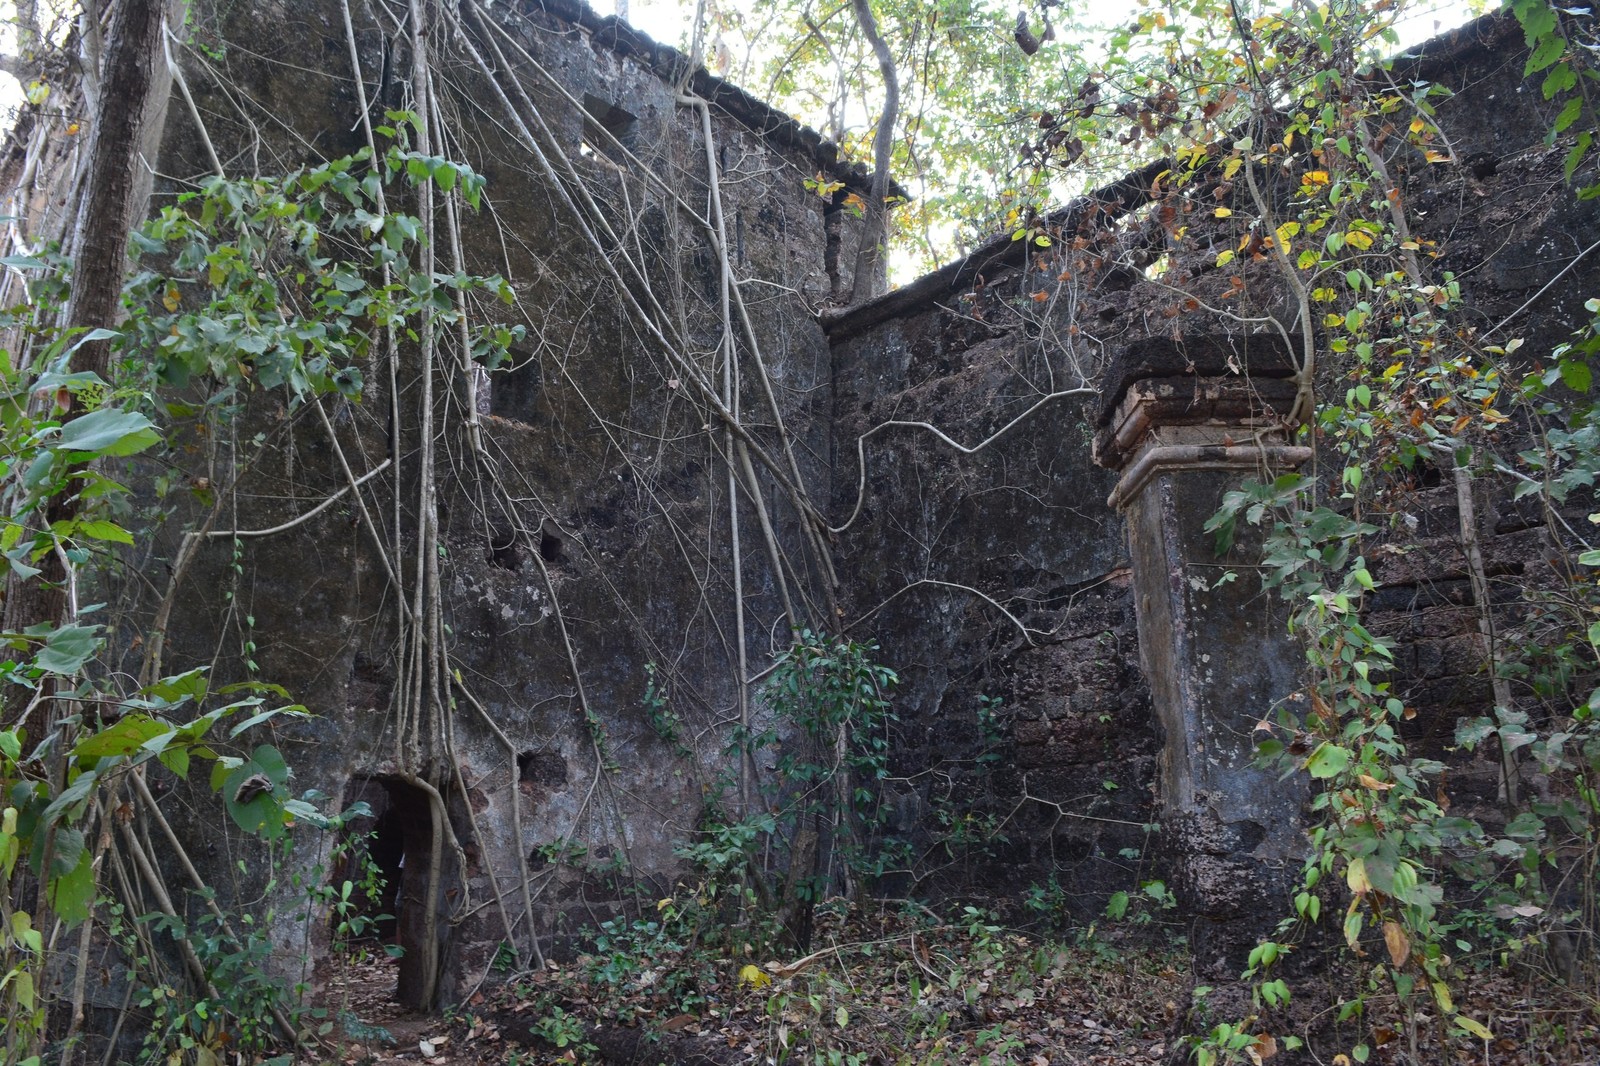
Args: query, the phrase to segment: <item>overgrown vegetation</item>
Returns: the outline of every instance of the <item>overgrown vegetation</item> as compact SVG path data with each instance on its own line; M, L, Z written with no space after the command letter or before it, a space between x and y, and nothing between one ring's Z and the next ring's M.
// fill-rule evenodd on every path
M1434 246L1414 234L1396 168L1457 163L1429 87L1388 82L1375 55L1397 5L1355 3L1273 10L1194 0L1148 7L1114 33L1106 56L1075 58L1028 86L1012 50L1061 17L1049 3L1011 29L1009 12L963 7L880 12L922 98L960 93L1023 139L957 116L959 100L917 110L895 139L896 160L995 171L936 205L941 212L984 203L974 228L1002 226L1033 252L1072 246L1082 235L1051 228L1051 196L1147 154L1166 157L1148 220L1163 236L1144 276L1225 319L1282 333L1301 392L1287 420L1332 466L1239 488L1211 524L1225 542L1240 522L1265 528L1264 581L1283 598L1307 655L1308 683L1263 724L1262 759L1317 782L1311 852L1284 924L1244 964L1257 1012L1217 1019L1174 958L1091 926L1068 944L1030 939L974 903L944 921L919 908L867 916L866 900L922 862L887 804L897 676L872 642L805 621L842 618L829 584L813 598L784 574L832 567L740 295L717 197L695 219L712 256L720 309L716 364L657 303L643 264L611 253L624 244L532 107L504 98L518 140L582 205L569 207L670 390L691 392L726 467L734 553L741 549L736 483L753 501L790 640L753 682L742 571L731 577L736 710L703 730L673 703L671 670L650 673L642 718L704 784L702 817L677 850L686 875L665 894L637 895L625 855L592 864L574 829L533 849L543 860L608 876L624 911L595 919L577 963L546 969L519 853L520 910L492 886L505 938L493 965L514 975L498 1007L562 1055L595 1052L593 1020L665 1031L726 1028L750 1057L798 1063L1030 1061L1040 1035L1104 1016L1110 1055L1164 1048L1169 1025L1199 1024L1199 1062L1259 1060L1300 1046L1283 1013L1321 995L1343 1058L1364 1062L1387 1046L1415 1061L1512 1039L1481 993L1509 971L1592 989L1595 977L1600 551L1586 535L1600 455L1592 388L1600 318L1551 353L1528 353L1511 320L1487 326L1465 317L1459 280L1434 269ZM8 1066L78 1053L87 966L64 1002L39 993L52 957L102 931L128 966L145 1059L213 1063L227 1050L261 1056L332 1033L339 1009L307 1001L309 948L285 971L274 945L290 924L304 944L368 933L372 869L330 885L326 855L365 811L324 814L328 797L297 787L270 729L305 710L260 675L253 614L222 589L235 633L219 669L166 674L163 642L178 588L202 543L232 540L236 576L248 530L224 530L224 503L271 446L260 399L323 427L349 484L287 525L305 522L349 491L350 517L377 544L397 616L394 774L428 795L436 847L460 853L443 793L471 794L453 749L456 702L480 712L516 775L521 752L471 691L443 613L437 445L456 416L494 502L516 510L481 453L477 383L511 361L523 328L498 321L512 283L467 270L457 215L481 206L483 178L447 155L416 4L409 27L415 111L390 112L363 151L275 179L213 177L164 208L133 237L141 264L126 289L128 320L116 329L62 329L70 266L54 252L7 259L33 286L0 326L11 340L0 369L0 543L13 583L52 582L67 604L61 617L5 632L0 831L0 973ZM1392 642L1362 620L1388 560L1411 551L1404 501L1428 475L1450 483L1493 702L1458 725L1451 757L1496 775L1495 811L1451 809L1443 759L1414 755L1405 732L1414 710L1392 690ZM1592 199L1592 27L1539 0L1517 0L1530 77L1553 107L1554 168ZM203 769L216 806L268 856L246 886L206 885L161 806L162 789ZM1479 555L1476 510L1490 492L1537 506L1557 540L1551 569L1524 583L1510 612ZM183 532L161 605L136 644L101 597L182 500L205 517ZM590 797L611 787L623 768L601 712L590 703L537 527L513 533L543 580L594 763ZM323 406L363 402L373 370L386 377L392 456L358 477ZM1163 925L1176 901L1164 880L1142 875L1105 903L1114 931ZM1302 982L1284 964L1316 924L1335 925L1349 952L1340 984ZM413 526L373 514L359 487L402 459L415 467ZM1592 1000L1575 991L1571 1032L1514 1015L1519 1039L1542 1048L1593 1048ZM746 344L776 427L766 449L739 411L737 345ZM151 469L182 444L230 454L226 486ZM946 809L934 848L985 847L997 831L994 818ZM800 565L783 553L763 508L779 493L804 521ZM842 9L808 26L790 59L831 52ZM73 368L77 348L110 343L122 358L110 378ZM1249 289L1285 296L1287 319L1233 315ZM985 697L975 722L983 765L995 759L998 702ZM400 352L420 362L416 412L400 410ZM1034 918L1057 919L1065 900L1056 881L1029 896ZM947 216L902 213L932 256ZM130 461L153 488L153 501L115 481ZM1075 280L1064 273L1021 300L1042 305ZM423 896L431 921L441 912L437 862ZM723 183L708 139L707 187Z
M384 183L433 183L475 204L482 180L462 166L411 152L399 127L386 131L400 141L375 168L365 151L273 182L213 180L166 208L133 237L148 265L126 283L127 323L116 329L63 329L54 323L71 280L61 256L8 256L3 266L29 274L28 302L6 311L0 329L12 341L0 360L0 474L6 511L0 537L12 580L44 582L43 559L59 561L66 606L64 618L1 634L10 656L0 668L11 712L0 738L0 856L7 888L0 898L4 937L5 1062L25 1066L72 1057L81 1038L88 965L77 966L71 998L55 1001L40 992L46 971L60 969L69 937L82 957L100 928L129 972L134 1041L144 1025L142 1061L218 1062L226 1047L254 1056L327 1036L336 1024L328 1008L308 1001L311 953L330 933L335 947L370 935L382 875L367 863L351 879L329 884L330 862L350 847L348 828L371 811L363 803L330 817L316 788L295 791L283 753L261 735L276 722L308 713L279 686L258 679L252 643L240 647L239 681L214 685L205 666L139 683L119 667L114 633L130 622L95 596L172 509L159 506L173 486L158 476L153 510L115 476L144 477L180 436L225 437L253 391L279 392L291 408L330 393L360 399L361 371L376 337L414 329L421 319L456 322L456 294L479 289L510 299L502 279L418 274L413 259L420 235L416 217L379 210ZM250 898L205 883L158 798L192 775L203 775L236 830L262 841ZM193 553L181 552L155 625L132 644L143 651L142 678L161 674L164 622ZM114 380L70 368L73 351L90 343L111 343L123 356ZM494 325L473 328L469 355L495 366L520 330ZM185 549L213 534L219 492L190 486L211 511L203 527L183 534ZM297 925L301 955L282 958L285 929ZM63 499L74 503L70 519L54 518Z

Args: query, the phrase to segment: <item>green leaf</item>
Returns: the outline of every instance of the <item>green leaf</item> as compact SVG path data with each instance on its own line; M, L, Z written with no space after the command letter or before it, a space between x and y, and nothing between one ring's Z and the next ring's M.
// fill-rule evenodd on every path
M116 523L103 520L92 520L78 522L74 531L77 536L89 539L132 545L134 541L132 535Z
M79 844L74 864L64 873L50 878L48 894L52 906L58 916L71 928L88 918L90 905L95 895L93 852L82 845L82 835L76 831L63 829L56 833L57 854L68 835L77 837Z
M259 712L232 727L229 733L229 738L233 739L257 725L270 720L280 715L287 715L299 717L309 717L309 713L304 706L299 704L274 708Z
M81 761L91 764L101 758L113 756L128 756L144 747L151 739L173 732L170 725L143 714L130 714L114 724L81 739L73 748L74 755Z
M51 879L69 873L77 867L86 849L84 835L80 830L66 825L57 829L52 841L51 867L47 874Z
M1351 752L1347 749L1325 741L1315 749L1306 761L1306 768L1313 778L1322 779L1334 777L1348 767L1351 759Z
M1563 383L1571 390L1577 392L1586 392L1590 389L1592 382L1592 372L1586 363L1575 360L1565 359L1560 362L1560 376Z
M98 776L94 771L84 771L46 807L40 816L41 823L47 826L57 820L61 815L86 802L97 784Z
M89 452L112 456L121 456L134 454L158 442L159 438L149 420L143 414L111 408L101 408L73 420L62 426L56 442L56 449L80 452Z
M170 747L159 752L157 757L161 764L181 779L186 779L191 761L191 756L189 750L183 747Z
M1563 168L1563 176L1565 181L1569 181L1587 153L1592 144L1593 136L1592 132L1586 130L1579 133L1573 148L1569 152L1565 160Z
M1525 79L1533 74L1550 66L1559 60L1566 50L1566 40L1557 33L1552 33L1539 41L1526 62L1523 75Z
M1580 96L1570 99L1557 118L1553 126L1553 132L1560 134L1575 123L1581 116L1583 108L1583 100Z
M34 662L37 667L47 672L65 675L77 674L94 655L102 644L98 634L102 626L87 626L67 625L50 632L45 639L45 643L36 656Z
M200 667L180 675L169 676L158 681L147 687L143 692L149 697L171 704L181 703L190 700L199 701L205 698L209 685L206 674L208 668Z
M282 835L284 828L284 814L281 804L283 787L288 777L288 768L280 752L272 745L261 745L256 748L249 760L228 771L222 782L223 799L230 816L242 830L272 839Z

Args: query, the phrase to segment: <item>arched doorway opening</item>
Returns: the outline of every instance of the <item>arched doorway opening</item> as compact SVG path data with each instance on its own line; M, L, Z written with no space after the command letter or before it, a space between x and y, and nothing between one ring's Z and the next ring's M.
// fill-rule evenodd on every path
M395 1000L402 1006L414 1009L432 1008L447 924L439 914L429 915L428 888L434 874L433 864L447 861L435 838L433 802L427 790L398 776L378 774L353 777L346 791L345 809L357 802L366 803L372 815L356 819L348 828L340 861L333 874L336 889L346 880L372 890L352 892L352 914L364 919L361 931L387 947L399 947ZM441 884L448 870L437 870Z

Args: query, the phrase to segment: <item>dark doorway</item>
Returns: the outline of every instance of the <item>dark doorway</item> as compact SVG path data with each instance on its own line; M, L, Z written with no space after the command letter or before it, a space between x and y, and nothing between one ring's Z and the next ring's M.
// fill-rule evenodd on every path
M384 944L400 948L395 996L400 1005L418 1009L431 1009L445 921L436 919L430 935L427 896L434 858L433 813L428 792L399 778L384 775L353 778L347 789L345 806L364 801L371 810L371 816L358 819L349 827L348 846L334 875L336 889L347 879L358 886L370 875L382 884L375 893L359 892L356 914L373 922L364 930Z

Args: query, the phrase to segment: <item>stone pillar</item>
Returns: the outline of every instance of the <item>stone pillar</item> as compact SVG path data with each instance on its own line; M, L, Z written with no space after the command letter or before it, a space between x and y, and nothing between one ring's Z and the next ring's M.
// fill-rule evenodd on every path
M1129 537L1141 657L1165 740L1160 775L1163 834L1172 858L1180 901L1197 917L1192 938L1197 976L1208 981L1234 980L1245 967L1248 948L1290 911L1288 892L1306 851L1301 810L1306 794L1303 782L1253 767L1255 726L1304 683L1304 653L1286 633L1284 612L1275 592L1263 591L1257 575L1259 540L1242 523L1234 549L1220 558L1205 526L1226 493L1246 478L1269 479L1310 459L1312 449L1289 444L1279 421L1293 403L1295 389L1284 357L1263 357L1258 337L1251 337L1254 376L1235 372L1247 363L1231 338L1202 344L1150 341L1124 355L1108 376L1095 448L1096 463L1123 473L1109 501L1125 517Z

